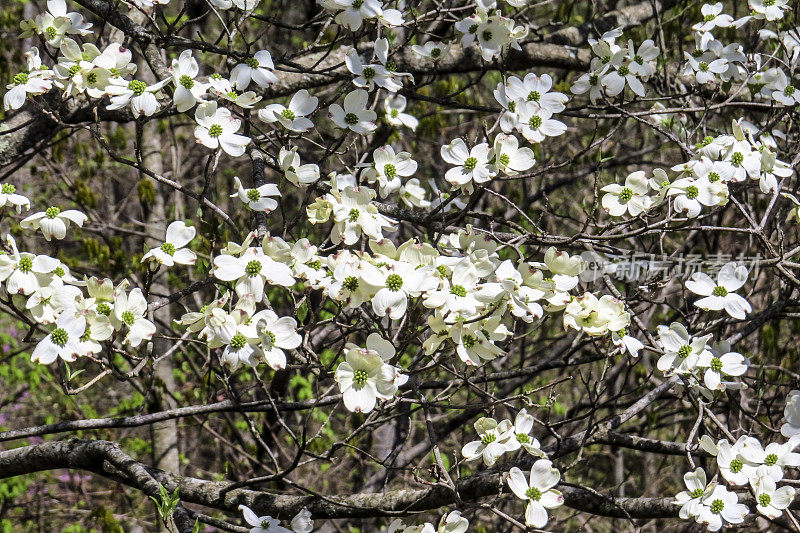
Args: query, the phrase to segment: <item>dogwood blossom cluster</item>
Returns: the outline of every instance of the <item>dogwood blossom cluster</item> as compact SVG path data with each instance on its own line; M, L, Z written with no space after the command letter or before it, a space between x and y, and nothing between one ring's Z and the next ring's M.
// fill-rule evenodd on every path
M793 450L800 444L800 437L793 436L783 444L773 442L764 446L754 437L743 435L733 443L724 438L715 442L708 434L700 438L700 448L716 459L718 474L709 482L703 469L699 468L684 475L687 490L677 494L674 503L681 505L679 516L687 520L691 519L706 526L709 531L718 531L722 526L741 524L749 511L747 506L739 502L739 495L717 479L720 475L728 486L736 488L747 487L754 496L757 512L771 519L779 518L793 501L796 493L795 488L789 485L778 486L784 479L787 469L800 466L800 455Z
M657 352L657 369L710 402L726 391L743 389L751 360L711 334L691 331L679 321L655 326L655 346L647 346L634 335L631 312L622 296L592 291L579 283L587 264L580 256L542 245L539 262L477 228L444 229L429 243L413 237L400 243L401 203L411 211L466 209L459 197L533 169L542 144L567 132L569 126L558 118L570 100L550 74L505 75L492 92L502 110L481 139L449 135L435 151L448 166L442 177L453 189L444 193L418 168L426 155L403 151L387 137L370 145L355 164L311 162L294 141L314 131L322 106L337 132L370 140L382 124L414 131L420 123L403 91L416 80L397 63L403 56L394 29L406 23L397 3L378 0L316 0L332 22L353 33L374 22L378 31L371 47L353 46L342 57L342 90L330 100L301 89L283 100L261 103L267 89L279 83L286 61L264 49L234 56L217 71L199 63L188 48L172 59L165 78L146 82L138 73L132 52L116 41L100 47L84 39L92 30L80 14L68 12L64 0L48 0L46 12L22 23L22 37L40 36L47 53L29 49L24 69L13 76L3 100L6 111L20 109L28 100L56 90L64 99L79 97L138 121L174 109L190 117L196 143L238 158L262 140L242 119L256 116L275 137L277 157L266 155L277 179L249 184L234 176L230 196L244 209L274 217L289 185L309 195L302 214L329 237L320 243L251 231L241 243L231 242L212 253L210 274L219 288L215 299L175 321L207 346L232 373L242 367L284 369L293 361L303 363L310 339L302 333L296 317L278 315L274 295L311 288L343 310L367 318L370 331L343 334L331 371L345 410L366 414L393 402L412 374L392 333L411 316L420 321L417 343L428 359L450 358L468 367L479 367L503 357L522 326L557 318L565 330L610 347L609 355ZM134 287L130 281L75 276L60 259L19 250L16 239L6 234L0 259L0 282L11 305L47 332L32 351L31 360L44 364L96 356L108 345L136 350L157 334L147 287ZM685 222L728 202L735 187L757 184L761 193L777 199L783 181L793 176L793 164L778 159L781 130L766 132L742 119L732 122L731 134L708 135L686 150L688 160L665 169L635 170L601 187L600 205L610 217L651 217L659 208ZM763 444L746 434L733 441L702 436L699 447L715 459L718 473L709 481L703 467L684 474L686 489L674 497L682 518L705 525L710 531L742 523L749 510L732 488L748 488L755 498L757 513L778 519L794 499L795 489L786 483L787 471L800 465L800 390L789 392L781 434L789 441ZM773 23L789 12L788 0L749 0L750 14L735 21L720 3L703 5L693 29L694 50L685 52L677 83L728 92L730 84L744 84L754 100L790 108L800 102L792 77L800 58L800 40L777 24L761 30L758 38L782 50L771 55L746 52L740 43L725 44L714 36L755 21ZM548 511L564 504L560 475L534 435L534 416L522 408L513 420L482 417L473 424L477 437L460 449L465 462L492 467L521 450L535 458L528 475L516 466L501 470L509 490L526 503L525 525L542 529L550 521ZM619 27L591 40L591 69L576 79L569 91L609 105L647 96L646 84L657 75L660 48L650 38L636 45ZM519 50L530 29L503 15L495 1L477 0L475 12L453 24L462 47L476 46L485 62L501 60L509 49ZM744 321L754 310L743 294L748 270L729 262L715 278L697 271L684 285L697 309ZM32 203L10 183L0 185L0 207L20 215L19 228L56 245L90 220L82 211L52 205L22 218ZM196 264L195 227L177 219L160 231L164 238L142 254L148 273ZM300 511L287 527L242 505L240 509L252 533L308 533L314 528L309 511ZM392 520L385 533L464 533L470 522L453 510L437 524L408 525ZM688 143L695 138L685 121L656 102L647 120ZM415 55L438 67L447 61L458 43L427 40L409 46ZM216 9L252 11L256 0L208 0ZM795 205L791 214L800 220L800 200L783 192ZM508 0L514 9L526 8L525 0ZM134 0L139 7L167 1ZM335 169L321 179L324 163Z
M644 171L637 171L628 175L623 184L609 184L600 189L605 193L600 201L604 209L611 216L639 216L668 201L674 210L690 218L697 218L704 209L727 204L732 184L749 181L757 182L762 194L773 194L778 191L780 181L793 175L792 165L778 159L776 153L777 148L773 135L763 134L757 139L753 138L757 128L741 120L732 122L733 135L706 136L695 147L697 153L691 160L671 167L677 174L672 181L663 169L655 169L652 177L648 179Z
M649 38L636 47L631 39L626 44L620 45L616 41L622 34L622 28L616 28L603 34L600 39L588 39L593 55L590 66L590 71L576 79L570 90L573 94L580 95L588 93L590 101L594 104L603 96L612 98L619 96L625 98L624 90L627 86L635 96L644 97L646 93L644 84L656 73L656 60L661 50Z
M153 337L156 327L148 317L148 302L141 288L133 287L127 279L116 284L111 280L92 277L82 279L73 275L66 264L54 257L19 250L16 239L8 233L3 239L3 252L0 256L0 281L11 304L23 311L47 332L32 351L31 359L41 364L50 364L60 359L69 363L80 357L89 357L101 352L104 344L117 340L135 349ZM168 226L165 243L145 254L142 261L151 261L157 266L171 267L177 264L191 265L197 256L186 247L195 236L195 230L181 221L175 221ZM81 227L88 217L78 210L63 210L56 206L22 219L19 226L32 232L38 230L47 241L64 239L71 224ZM6 183L1 186L3 204L13 206L18 213L30 208L30 201L18 193L12 184Z

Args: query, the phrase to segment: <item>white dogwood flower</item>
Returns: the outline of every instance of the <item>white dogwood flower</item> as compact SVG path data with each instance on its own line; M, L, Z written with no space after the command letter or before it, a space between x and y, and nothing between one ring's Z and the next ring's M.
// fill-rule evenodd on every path
M413 116L404 112L407 106L407 101L405 97L401 95L391 95L384 98L385 119L390 124L397 127L404 126L416 131L419 121Z
M687 489L677 494L673 503L680 505L679 517L683 519L695 518L699 516L703 498L712 494L717 485L716 478L709 483L707 481L706 474L703 468L698 467L694 471L685 473L683 477L685 485Z
M198 124L195 128L195 136L198 142L211 149L220 148L230 156L237 157L243 155L246 147L250 142L250 138L237 134L241 126L241 121L233 117L229 109L223 108L217 108L217 103L212 101L198 106L195 112L195 118Z
M223 281L236 281L235 290L240 297L246 294L254 295L255 301L261 301L264 297L264 291L265 283L287 287L294 285L295 281L290 267L286 264L275 261L258 248L251 247L244 250L239 257L233 255L221 254L215 258L212 273L215 277Z
M179 58L172 60L170 71L175 89L173 95L173 101L179 112L185 112L189 110L198 103L203 101L203 97L208 89L209 84L197 81L195 79L199 72L199 65L192 55L192 50L187 49L182 52Z
M243 63L237 64L232 70L230 76L231 81L235 84L236 90L241 91L245 90L250 84L251 80L261 87L265 88L279 80L274 73L274 64L272 60L271 55L267 50L260 50L252 56L245 59Z
M135 288L128 294L124 289L117 292L114 301L113 311L114 311L113 319L116 319L115 327L120 327L124 325L128 331L124 341L134 348L140 345L143 340L150 340L157 329L155 325L146 318L147 310L148 306L140 288Z
M49 241L54 237L58 240L63 240L66 236L66 231L71 222L81 228L88 217L82 212L75 210L66 210L62 211L59 207L51 206L45 211L36 213L20 221L20 225L22 228L35 230L40 229L46 240Z
M525 513L525 522L528 527L543 528L549 520L547 509L552 509L563 505L564 498L560 491L553 488L560 482L560 474L558 470L552 467L551 461L544 459L538 459L531 468L529 481L525 479L524 473L518 467L512 467L508 474L507 483L517 497L528 502Z
M491 149L487 143L480 143L469 149L464 141L460 138L456 138L450 144L441 146L441 156L446 162L456 166L448 170L445 175L445 179L453 185L461 187L468 192L473 191L473 183L482 184L490 180L494 174L489 165L489 156Z
M418 165L409 152L402 152L396 153L391 146L386 145L373 150L373 165L365 170L364 176L369 183L378 183L381 196L385 197L401 188L402 182L401 178L409 177L416 171Z
M752 311L750 304L741 296L734 292L745 284L748 276L748 270L744 265L737 266L733 261L724 265L718 274L716 284L707 274L700 272L695 272L690 280L686 281L685 285L688 290L703 297L696 301L693 305L705 310L724 310L732 317L742 320L746 319L746 314Z
M533 150L527 147L519 148L519 141L514 135L506 134L498 134L494 140L492 153L494 160L493 165L499 171L511 176L530 169L536 162Z
M474 423L474 427L478 435L478 440L470 442L463 446L462 450L462 454L467 461L471 462L482 459L485 465L491 467L507 450L506 444L513 436L513 426L509 420L503 420L499 423L493 418L482 417Z
M56 322L56 328L37 344L31 355L31 360L43 364L49 364L60 358L71 363L80 353L78 343L86 328L86 322L84 318L73 313L66 311L61 314Z
M345 361L339 364L336 370L335 377L342 393L345 406L349 411L368 413L375 407L378 399L386 400L394 396L400 386L408 380L408 376L401 374L398 369L384 362L395 355L393 346L374 332L367 339L366 348L361 348L349 342L346 346Z
M351 92L346 95L343 103L343 107L338 104L332 104L329 108L329 115L332 121L339 127L345 129L349 129L357 133L365 134L373 131L378 127L375 123L377 116L376 112L367 108L368 98L368 92L362 89L358 89Z
M307 90L303 89L293 95L287 107L280 104L269 104L259 110L258 116L263 121L269 123L277 122L290 131L299 132L305 132L313 128L314 124L308 117L316 110L318 103L318 98L310 95Z
M269 213L275 210L278 206L277 201L271 197L278 196L282 196L276 184L267 183L255 188L248 189L243 186L240 179L235 176L234 181L236 192L229 197L238 197L250 210Z
M637 171L628 175L624 185L612 184L604 186L601 191L606 192L601 201L603 208L612 216L621 216L627 212L632 216L637 216L643 212L647 211L652 205L652 198L647 195L650 187L644 171Z
M110 103L106 108L110 110L120 109L129 105L135 117L147 116L151 116L159 109L159 103L155 93L159 92L163 86L167 84L170 80L166 79L151 85L139 80L132 80L128 81L123 78L111 77L105 92L111 95Z
M188 226L182 221L178 220L173 222L167 227L165 242L160 247L151 249L143 256L141 261L144 262L150 259L168 267L178 264L191 265L196 262L196 253L184 247L196 236L196 228L192 226Z
M10 205L16 210L17 214L19 214L24 210L30 210L30 200L25 196L18 194L15 186L9 183L3 183L0 187L0 208Z

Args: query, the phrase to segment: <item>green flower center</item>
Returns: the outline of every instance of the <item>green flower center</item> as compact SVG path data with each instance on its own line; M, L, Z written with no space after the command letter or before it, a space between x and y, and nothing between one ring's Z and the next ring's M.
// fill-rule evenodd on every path
M68 340L69 339L68 334L63 328L56 328L51 334L51 341L55 344L60 347L64 347Z
M679 357L683 359L690 355L692 351L692 349L690 345L684 345L677 351L678 357Z
M2 185L1 193L5 194L13 194L16 192L16 188L14 185L6 183Z
M171 243L165 242L160 247L163 252L170 256L173 256L176 250L175 246Z
M270 342L270 344L274 344L276 340L276 337L274 333L268 330L265 330L262 336L262 337L265 336L269 338Z
M209 136L213 138L219 137L223 132L223 128L218 124L214 124L209 127L208 132Z
M368 375L365 370L359 369L354 372L353 379L353 383L358 387L363 387L367 383L368 379Z
M633 59L637 64L642 65L644 61L641 55L635 55Z
M229 98L233 100L237 99L239 95L238 94L235 90L232 90L228 92L227 91L226 96Z
M60 208L53 206L52 206L47 209L46 208L45 214L47 218L53 219L57 217L60 213L61 212Z
M440 57L442 53L442 50L438 48L432 48L430 53L431 57L436 58Z
M258 201L261 197L261 196L260 192L256 189L249 189L246 195L248 199L249 200L253 202Z
M245 58L244 63L252 69L255 69L259 67L259 63L258 60L254 57L250 57L246 59Z
M692 185L691 185L687 187L685 191L686 195L689 199L696 199L699 194L699 190L696 186Z
M483 444L487 445L492 442L496 441L497 437L494 433L487 433L482 435L481 435L480 439Z
M215 73L210 76L211 79L220 80L222 80L223 79L221 74L217 73Z
M244 347L247 342L245 336L240 333L238 333L231 339L230 344L231 348L238 350Z
M740 472L741 471L743 467L743 463L742 461L738 459L733 459L735 460L732 460L729 466L731 472L735 474Z
M719 373L720 372L722 368L722 364L720 359L716 357L713 357L710 363L710 368L714 371Z
M764 0L763 4L767 7L773 6L775 4L775 0Z
M620 191L619 196L619 202L623 204L625 204L629 202L632 198L633 196L633 192L631 188L625 187Z
M698 498L702 496L704 494L704 490L702 488L698 488L691 491L690 495L694 498Z
M529 500L538 501L541 499L542 494L540 490L534 487L530 487L525 493Z
M606 64L610 62L611 58L611 56L610 55L606 55L601 58L601 62L602 64Z
M314 270L319 270L322 266L322 264L320 260L314 260L307 263L306 263L308 267Z
M736 152L732 155L731 162L735 167L739 167L743 162L743 156L740 152Z
M139 80L131 80L128 85L128 89L132 91L136 96L140 95L144 93L147 87L146 83Z
M629 70L628 66L624 65L622 65L617 69L620 76L626 76L629 74Z
M706 136L702 141L702 145L705 146L706 146L710 145L713 141L714 140L713 137L709 136Z
M463 346L467 349L471 349L473 347L475 343L475 338L470 335L464 335L462 339Z
M597 85L599 81L599 76L595 74L591 74L589 78L590 85Z
M393 60L389 59L386 63L385 65L386 69L392 72L393 72L397 71L398 67L397 63Z
M450 290L450 293L457 296L462 297L466 297L467 293L466 289L463 286L459 285L453 285Z
M281 114L282 117L287 119L290 120L294 120L296 116L294 112L289 109L284 109Z
M90 72L86 77L87 82L93 84L97 82L97 74L94 72Z
M766 494L760 494L758 498L758 499L760 506L765 507L769 505L771 501L771 499L770 495Z
M699 61L698 67L699 71L706 72L707 72L709 68L709 64L707 62L703 61L701 61L700 63Z
M708 14L707 16L706 14L703 20L706 22L709 22L714 20L715 19L715 15L711 14Z
M97 305L96 309L97 313L106 316L110 315L111 311L111 307L106 303L102 302Z
M541 126L543 121L541 117L535 115L531 117L529 121L529 125L532 129L536 130L537 129Z
M530 439L529 435L525 434L516 434L516 438L518 442L525 444L530 443Z
M68 71L70 77L74 76L80 71L80 67L77 65L71 65Z
M718 173L714 172L710 172L708 175L708 178L711 183L716 182L720 180L721 179Z
M477 32L478 28L478 24L473 24L469 27L468 31L469 33L474 34Z
M712 502L711 507L711 512L715 514L720 514L724 507L724 502L720 499L716 499Z
M393 118L397 118L399 115L399 110L397 109L391 109L390 114L391 117Z
M353 222L357 221L360 215L360 211L356 208L352 208L349 213L348 216L348 220L352 222Z
M122 313L122 320L129 326L133 325L135 321L135 317L133 313L131 311L127 310Z
M481 35L482 39L485 41L489 41L492 39L493 33L489 30L484 30Z
M57 33L57 32L56 28L52 26L48 26L45 30L45 32L50 40L54 39L56 37Z
M475 157L470 157L465 160L463 165L464 169L468 171L472 171L477 167L478 161Z
M778 458L776 454L770 454L766 456L765 460L765 464L768 466L772 466L776 464L778 460Z
M396 175L396 167L392 164L386 164L384 167L384 173L387 178L390 179L394 178Z
M362 72L362 76L367 80L370 80L374 78L376 74L375 70L371 67L365 67Z
M399 291L403 284L403 279L397 274L390 274L386 280L386 285L389 290L394 292Z
M192 89L195 83L193 79L188 75L184 74L184 75L180 76L179 81L180 85L187 89Z
M437 272L443 277L446 277L447 275L447 270L445 266L444 265L440 265L436 267Z
M29 77L28 73L22 72L14 76L13 80L15 84L19 85L27 83L29 79Z
M788 96L790 96L794 94L796 90L793 86L789 85L784 90L784 94Z
M499 165L506 166L510 163L510 156L507 154L501 154L498 158Z
M528 102L529 101L539 101L541 97L540 93L537 91L531 91L527 97Z
M727 296L728 292L726 288L722 286L717 286L713 289L712 294L715 296L723 297Z
M82 342L86 342L90 340L91 336L91 331L89 326L87 326L83 334L79 339Z
M255 276L260 273L263 264L256 260L252 260L248 262L245 268L245 274L251 277Z
M513 113L516 109L516 103L515 101L511 101L509 102L508 103L508 110Z
M348 276L343 283L343 287L352 292L358 289L359 283L358 279L353 276Z
M64 276L65 272L63 268L59 267L56 267L58 268L54 269L53 273L55 276L60 277Z
M354 113L347 113L344 118L345 123L351 126L353 126L359 123L359 119L357 115Z

